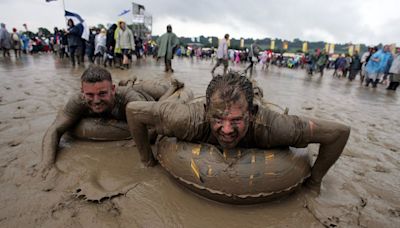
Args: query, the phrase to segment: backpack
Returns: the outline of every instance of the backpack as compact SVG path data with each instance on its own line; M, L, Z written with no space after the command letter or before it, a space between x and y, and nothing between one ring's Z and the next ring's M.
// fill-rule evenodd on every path
M14 33L13 32L12 37L13 41L19 41L20 40L18 34Z

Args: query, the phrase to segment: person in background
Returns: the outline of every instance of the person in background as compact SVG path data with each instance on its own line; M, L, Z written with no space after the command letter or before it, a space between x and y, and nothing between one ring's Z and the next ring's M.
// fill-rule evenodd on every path
M167 32L157 39L157 43L159 47L158 52L157 59L164 57L165 63L165 72L174 72L173 68L172 67L172 61L175 51L179 44L179 40L176 35L176 34L172 32L172 27L171 25L167 25Z
M113 61L114 63L114 51L116 43L114 35L117 28L117 24L112 24L107 31L106 40L106 57L104 61L104 67L107 67L107 62L111 68Z
M350 67L349 81L350 81L354 80L356 76L361 69L361 62L357 51L355 51L354 56L353 54L352 59Z
M390 82L388 88L387 86L387 90L396 90L400 83L400 48L399 50L398 48L397 53L393 59L393 61L391 66L389 70L390 76Z
M21 57L21 41L19 33L18 33L16 28L13 28L13 33L11 35L12 40L13 44L13 47L15 55L16 58Z
M102 63L104 63L104 59L106 51L106 30L103 28L102 28L99 34L96 35L95 40L95 46L94 55L95 61L98 65Z
M3 57L10 57L10 53L9 51L12 47L12 40L10 35L6 28L6 25L3 23L1 23L0 26L0 49L4 50L3 51Z
M389 60L391 56L388 45L384 45L383 49L380 50L373 54L370 58L366 66L366 82L365 86L368 87L368 86L371 82L373 86L373 88L376 88L380 78L380 74L384 73L384 71L386 68Z
M98 29L94 28L96 27L91 27L90 30L89 36L89 40L85 41L84 41L86 45L86 49L85 51L88 58L91 63L94 63L95 43L95 37L96 37L98 33Z
M229 34L225 34L224 39L220 39L217 51L217 62L215 66L213 68L211 72L213 75L214 73L216 68L220 66L222 63L224 66L224 76L227 72L228 66L228 48Z
M324 72L324 68L325 68L328 61L328 55L327 55L325 50L322 50L319 54L317 58L317 60L316 65L320 73L321 78L322 77Z
M258 57L260 48L258 46L255 40L254 43L250 45L250 47L248 55L248 60L250 61L250 65L246 68L244 72L247 73L248 70L250 70L250 75L252 75L253 71L253 67L255 62L258 62Z
M127 69L129 68L129 60L133 50L135 49L135 45L134 38L132 31L127 27L125 22L120 20L119 25L120 29L118 31L118 37L116 40L116 47L121 50L121 52L123 56L122 62L123 66Z
M76 58L79 66L82 60L82 42L80 29L75 25L72 19L67 20L68 29L66 32L67 37L68 41L68 46L71 59L72 65L75 66L75 56Z

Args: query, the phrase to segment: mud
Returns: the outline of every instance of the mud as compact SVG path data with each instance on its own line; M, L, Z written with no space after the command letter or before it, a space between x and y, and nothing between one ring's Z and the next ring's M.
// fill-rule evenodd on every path
M271 102L290 109L290 113L336 121L352 126L352 132L348 143L341 157L323 180L321 195L316 198L309 197L306 191L300 191L287 198L254 206L235 206L217 203L198 196L180 186L159 166L147 169L140 163L139 155L131 141L99 142L81 141L67 137L62 140L56 166L61 171L50 173L45 182L35 170L41 155L41 140L47 128L54 119L57 112L80 86L79 78L84 68L71 68L67 60L62 61L49 54L33 56L24 56L18 61L0 58L0 76L2 81L0 88L0 227L244 227L336 227L400 227L400 182L399 175L400 160L398 138L400 102L398 93L386 92L382 84L376 89L361 87L358 81L350 82L330 77L332 71L327 71L322 79L318 76L309 77L302 71L274 68L262 72L259 65L252 75L264 91L264 97ZM211 79L210 70L216 62L176 58L173 63L175 71L174 76L193 89L195 96L204 96L206 86ZM148 79L169 78L171 74L163 72L163 63L157 63L150 58L135 62L130 70L111 70L115 81L131 79L134 75L140 80ZM311 144L310 153L315 156L319 147ZM246 65L235 65L234 69L244 69ZM217 73L222 72L222 68L218 68Z

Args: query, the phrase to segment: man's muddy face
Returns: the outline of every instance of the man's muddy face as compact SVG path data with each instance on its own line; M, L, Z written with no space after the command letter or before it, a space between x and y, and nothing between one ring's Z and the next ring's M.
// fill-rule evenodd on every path
M248 109L248 105L246 100L244 94L240 95L238 99L230 102L226 102L221 99L217 91L211 98L210 105L207 109L207 117L210 123L212 133L217 139L220 145L224 148L234 148L246 134L248 129L251 115Z
M96 113L101 113L112 108L114 100L115 90L115 85L113 85L111 81L104 80L104 81L93 83L86 82L82 82L82 84L81 91L83 95L86 102L92 111Z

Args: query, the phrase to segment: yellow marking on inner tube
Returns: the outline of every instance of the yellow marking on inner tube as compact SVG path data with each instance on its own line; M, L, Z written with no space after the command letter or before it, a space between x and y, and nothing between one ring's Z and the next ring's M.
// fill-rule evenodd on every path
M251 161L252 165L253 164L257 161L256 160L255 154L252 154Z
M274 154L265 154L265 164L267 164L267 162L273 160L274 158Z
M191 166L192 170L197 178L198 178L200 182L203 182L202 178L201 178L198 166L197 166L193 160L192 158L191 161Z
M212 170L211 165L208 165L208 168L207 175L210 176L212 175Z
M277 174L273 172L266 172L263 174L267 175L276 176Z
M254 176L253 173L251 176L250 174L249 181L250 179L249 184L250 185L254 184L253 183L253 180Z
M226 160L227 156L227 151L228 150L224 149L223 154L223 155Z
M201 144L197 145L195 145L192 149L192 153L195 155L199 156L201 148Z

